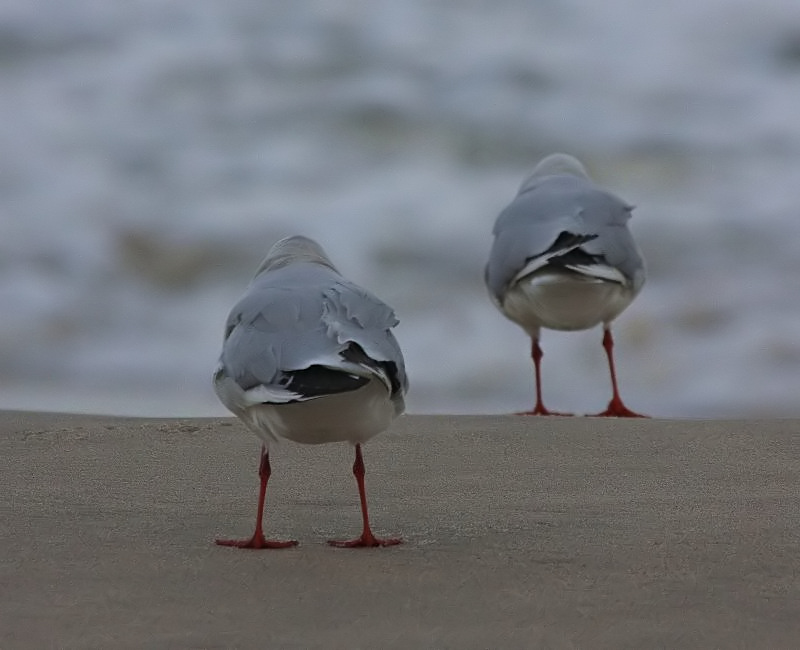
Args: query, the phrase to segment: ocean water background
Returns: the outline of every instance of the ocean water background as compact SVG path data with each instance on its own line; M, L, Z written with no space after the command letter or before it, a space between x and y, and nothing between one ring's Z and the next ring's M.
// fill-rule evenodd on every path
M794 0L678 0L668 3L559 0L170 0L109 3L91 0L3 0L0 14L0 408L180 416L224 414L210 386L225 317L268 247L280 237L301 232L320 241L343 272L393 305L402 323L397 330L411 378L410 413L502 413L532 406L533 382L527 339L493 308L481 281L494 219L541 156L556 150L580 156L596 179L637 206L631 226L648 262L649 279L639 297L614 325L622 397L636 410L667 417L799 416L800 398L800 3ZM603 409L611 393L598 329L579 333L544 332L544 392L549 407L589 414Z

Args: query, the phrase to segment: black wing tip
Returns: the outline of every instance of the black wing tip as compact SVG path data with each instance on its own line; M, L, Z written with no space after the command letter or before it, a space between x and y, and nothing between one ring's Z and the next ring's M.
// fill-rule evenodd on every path
M598 234L577 234L566 231L562 231L551 246L544 252L531 257L526 260L526 264L531 261L548 254L552 256L547 260L545 267L554 267L560 269L575 265L599 263L605 262L603 256L591 254L582 249L582 245L597 238Z
M353 391L362 387L369 382L369 378L359 376L346 372L318 365L313 365L304 369L285 373L279 383L285 388L298 395L300 400L307 398L318 397Z
M350 342L348 346L341 354L342 358L350 362L359 364L377 369L383 372L388 378L390 382L392 395L404 392L400 377L400 373L397 362L391 361L378 361L370 357L358 343Z
M562 231L553 243L543 254L546 254L559 251L559 250L572 249L597 238L598 234L582 234L572 233L568 231Z

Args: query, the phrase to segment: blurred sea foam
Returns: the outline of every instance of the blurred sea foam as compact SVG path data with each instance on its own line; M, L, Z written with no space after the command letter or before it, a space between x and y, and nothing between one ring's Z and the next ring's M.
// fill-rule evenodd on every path
M145 415L224 414L209 385L226 315L268 247L281 236L300 232L318 239L344 273L395 306L412 386L408 402L410 412L504 413L532 406L532 371L525 335L493 309L481 281L494 219L541 156L559 149L582 157L595 178L637 206L631 226L648 261L649 279L641 295L615 325L621 392L632 408L655 415L696 417L800 415L800 4L794 0L682 0L658 4L621 0L592 3L575 0L297 0L180 0L110 3L87 0L26 0L0 3L0 407ZM544 332L544 390L551 407L589 413L603 409L610 391L599 330L580 333Z

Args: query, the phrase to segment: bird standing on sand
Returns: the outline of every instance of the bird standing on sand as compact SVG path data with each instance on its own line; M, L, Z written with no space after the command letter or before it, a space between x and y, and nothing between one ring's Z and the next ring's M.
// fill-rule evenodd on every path
M522 184L516 197L499 215L493 230L494 240L485 274L485 280L492 299L501 312L524 329L531 338L536 384L536 404L530 415L554 415L542 403L540 328L565 331L584 330L603 323L603 347L607 354L613 394L606 410L599 416L642 417L625 406L619 395L614 362L611 323L634 299L645 281L644 262L627 226L633 207L591 181L581 163L572 156L557 153L544 158Z
M400 543L401 539L379 539L373 535L369 523L361 445L387 428L395 417L404 411L404 398L408 385L402 353L391 330L398 322L391 308L366 291L342 277L317 242L300 235L277 241L261 264L247 290L228 316L220 362L214 377L214 388L221 402L263 441L259 471L260 489L255 533L249 540L217 540L217 544L245 548L281 548L294 545L298 542L265 540L262 523L265 495L270 472L269 445L283 438L301 443L312 444L349 441L355 445L354 474L358 485L363 523L362 536L348 541L329 541L331 545L342 547L388 546Z

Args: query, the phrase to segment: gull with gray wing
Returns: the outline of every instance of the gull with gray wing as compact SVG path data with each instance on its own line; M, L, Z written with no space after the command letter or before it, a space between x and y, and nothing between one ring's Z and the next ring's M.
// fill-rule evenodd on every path
M265 540L262 529L263 506L270 472L269 446L282 438L305 444L349 442L355 445L354 473L359 491L363 524L362 535L354 540L328 542L335 546L385 546L400 543L400 539L380 539L374 536L369 525L361 445L387 428L395 417L404 411L404 398L408 385L402 352L391 330L398 322L391 308L370 293L341 276L321 247L309 238L294 235L275 243L258 269L245 294L233 308L227 320L219 365L214 377L214 388L221 402L262 440L259 502L255 533L247 540L217 540L217 544L245 548L283 548L297 542Z
M613 352L612 322L635 299L645 280L645 269L641 254L628 228L632 206L593 183L578 160L566 154L552 154L541 161L521 186L516 197L498 216L493 231L494 239L484 278L492 300L505 316L522 327L531 338L536 384L536 404L529 414L542 415L555 414L544 407L541 388L541 360L543 355L539 342L541 328L565 331L585 330L602 323L604 348L607 356L612 386L612 397L606 410L597 415L629 417L640 416L623 405L618 389Z

